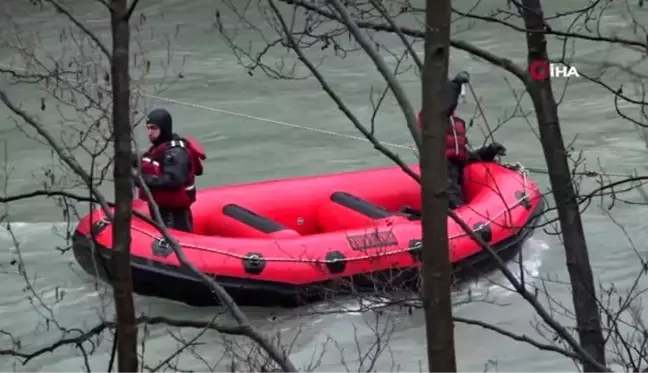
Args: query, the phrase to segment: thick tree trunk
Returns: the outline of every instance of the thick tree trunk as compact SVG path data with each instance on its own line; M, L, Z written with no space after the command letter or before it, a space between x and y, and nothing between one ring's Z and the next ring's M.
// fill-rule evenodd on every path
M117 333L118 371L123 372L138 372L137 343L137 328L135 317L130 261L130 250L131 238L130 231L133 196L131 166L131 147L132 131L130 121L129 36L129 23L125 16L127 12L127 0L112 0L111 22L113 43L111 67L113 104L114 161L115 211L113 226L113 245L112 256L113 288L117 320Z
M422 194L423 257L422 271L423 285L423 301L425 313L429 372L456 372L451 294L451 266L449 260L449 254L447 230L447 219L448 197L446 192L448 187L447 165L444 142L446 125L448 118L446 114L448 98L444 96L447 84L451 9L449 0L427 0L425 44L425 60L422 75L422 143L420 155Z
M534 104L539 126L539 131L562 232L565 246L566 262L572 288L572 293L578 333L581 345L595 360L605 365L605 347L592 271L579 210L559 121L556 102L552 92L551 81L548 73L545 81L534 81L530 83L528 89ZM548 57L547 53L543 14L540 0L522 0L523 14L526 29L532 31L526 33L529 65L534 61L547 61ZM597 371L596 367L584 363L584 370L588 372Z

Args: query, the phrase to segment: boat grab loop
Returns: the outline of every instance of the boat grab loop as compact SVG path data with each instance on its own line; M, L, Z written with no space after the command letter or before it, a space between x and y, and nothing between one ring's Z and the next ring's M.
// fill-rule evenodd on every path
M296 257L265 257L255 253L240 254L216 248L186 243L179 242L180 247L214 253L227 257L243 260L247 263L270 262L295 263L315 264L316 265L323 264L328 265L338 263L340 258L316 259L312 259L308 258L303 255ZM486 222L473 228L473 233L481 234L481 231L488 228L495 220L519 206L523 206L526 208L529 203L527 192L528 188L528 179L523 171L523 193L519 196L514 204L499 213L487 218ZM408 247L389 250L382 250L371 254L367 254L344 259L345 262L352 262L391 256L407 253L411 252L422 247L422 243L418 240L418 242L411 242ZM150 237L155 241L166 241L150 231L137 226L132 226L133 230ZM450 240L468 236L468 233L463 232L447 237ZM508 167L524 167L518 163ZM103 210L101 218L105 218Z

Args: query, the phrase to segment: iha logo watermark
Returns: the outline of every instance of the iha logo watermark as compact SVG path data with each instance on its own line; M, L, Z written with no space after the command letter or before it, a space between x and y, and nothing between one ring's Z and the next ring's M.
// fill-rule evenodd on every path
M580 77L577 69L573 66L569 66L562 64L551 63L551 62L544 60L537 60L529 63L529 73L532 79L538 81L543 81L549 77L554 78L559 78Z

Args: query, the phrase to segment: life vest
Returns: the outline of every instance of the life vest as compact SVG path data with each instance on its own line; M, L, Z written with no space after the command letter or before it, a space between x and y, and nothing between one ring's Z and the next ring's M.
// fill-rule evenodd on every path
M461 163L467 161L467 147L466 124L462 119L452 114L446 128L446 137L445 141L446 153L446 158L450 161ZM419 129L422 133L422 111L419 111L418 116L418 124Z
M446 129L446 157L449 161L460 162L466 162L467 158L467 147L466 124L461 118L455 116L451 116Z
M151 146L143 156L141 162L141 174L156 175L160 176L164 174L163 164L166 151L175 147L185 148L189 155L189 169L185 185L181 188L177 190L168 190L150 189L153 198L159 207L168 208L187 208L191 206L196 199L195 177L203 174L203 170L202 160L207 159L204 150L200 144L192 137L184 137L186 138L177 139L155 146ZM146 196L142 188L138 188L138 199L147 200Z

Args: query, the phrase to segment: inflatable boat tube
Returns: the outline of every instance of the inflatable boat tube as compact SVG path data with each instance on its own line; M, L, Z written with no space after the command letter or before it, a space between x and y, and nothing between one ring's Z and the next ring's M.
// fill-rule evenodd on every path
M421 208L420 186L396 166L375 169L208 188L199 191L193 207L194 233L168 230L181 245L186 258L196 267L222 285L239 304L263 306L297 306L335 294L408 286L416 282L416 269L420 265L422 232L420 220L399 212L406 205L416 210ZM533 231L533 225L544 209L544 202L537 185L522 172L496 163L475 163L465 167L464 188L467 204L454 211L482 238L502 254L515 247ZM137 293L180 301L197 306L216 305L217 300L195 274L181 264L170 246L156 229L144 220L134 216L131 225L132 243L131 252L134 288ZM73 249L78 263L91 274L109 281L107 261L110 257L112 242L112 225L98 208L83 218L76 227ZM458 273L483 262L489 257L455 222L449 219L450 258ZM133 209L148 216L146 201L135 200ZM411 166L416 173L419 166Z

